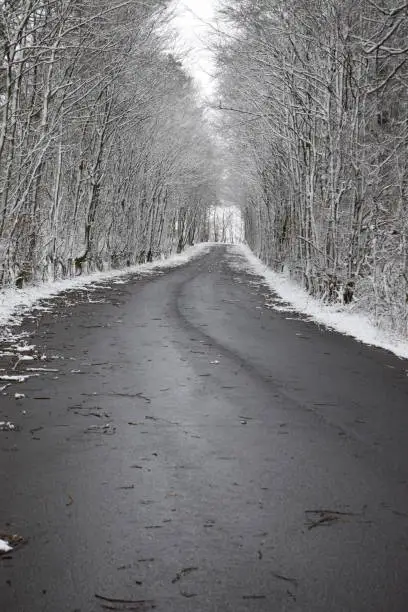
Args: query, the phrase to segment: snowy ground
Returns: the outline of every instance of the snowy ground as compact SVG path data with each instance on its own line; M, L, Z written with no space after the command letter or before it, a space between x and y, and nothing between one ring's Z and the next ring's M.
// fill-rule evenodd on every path
M304 314L307 318L343 334L351 336L361 342L388 350L402 358L408 358L408 341L395 337L390 333L380 329L371 322L368 316L354 312L352 306L332 305L325 304L321 301L311 297L307 292L285 275L274 272L259 260L246 245L238 245L232 248L234 253L245 257L232 264L257 276L263 277L266 283L278 296L278 300L267 305L274 309L285 312L298 312Z
M139 265L121 270L114 270L75 277L53 282L37 284L23 289L7 288L0 291L0 326L15 325L19 323L21 315L27 312L41 300L47 299L67 290L91 287L95 283L103 281L126 282L120 278L133 274L146 275L151 274L160 269L179 266L208 251L212 243L203 243L186 249L183 253L161 260Z

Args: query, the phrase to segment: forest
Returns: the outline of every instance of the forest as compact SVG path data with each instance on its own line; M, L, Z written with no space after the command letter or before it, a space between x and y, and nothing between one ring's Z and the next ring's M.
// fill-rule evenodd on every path
M394 0L225 0L221 10L223 35L218 42L219 113L227 144L229 160L228 181L242 207L247 241L258 256L275 270L287 272L312 294L327 301L354 304L382 325L391 327L405 336L408 331L408 2Z
M14 283L18 288L28 282L62 277L107 267L121 267L147 261L206 238L208 231L207 204L216 200L212 144L192 79L183 69L180 61L166 50L166 39L161 33L170 16L166 3L155 0L0 0L0 37L3 54L0 72L0 284Z
M408 3L398 0L219 0L213 47L216 63L216 90L210 113L193 79L165 37L173 3L153 0L0 0L0 36L3 54L0 70L0 284L21 287L26 283L81 274L88 271L124 267L182 251L189 244L235 234L213 224L227 216L218 207L227 200L242 211L245 239L253 251L273 270L286 273L313 295L330 303L349 304L370 315L378 324L408 335Z

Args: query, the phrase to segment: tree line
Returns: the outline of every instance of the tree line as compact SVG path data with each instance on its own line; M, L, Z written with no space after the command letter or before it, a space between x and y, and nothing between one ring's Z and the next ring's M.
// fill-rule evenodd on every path
M393 328L408 334L408 3L400 0L224 0L220 15L224 23L217 53L220 97L218 105L226 140L229 144L229 181L236 187L244 214L246 240L254 251L275 270L287 270L313 294L331 301L355 302L382 323L391 323Z
M13 282L19 286L31 280L78 274L85 270L124 266L146 261L206 238L208 231L207 204L216 202L216 172L211 137L191 79L174 56L165 50L166 43L161 32L168 16L167 5L158 0L0 0L0 45L2 52L0 69L0 284Z

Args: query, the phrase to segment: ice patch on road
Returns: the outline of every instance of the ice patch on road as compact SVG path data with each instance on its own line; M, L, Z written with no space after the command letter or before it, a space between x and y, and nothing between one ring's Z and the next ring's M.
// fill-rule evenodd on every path
M13 431L16 429L15 425L9 421L0 421L0 431L4 432L4 431L8 432Z
M323 325L328 328L352 337L363 343L385 349L402 358L408 359L408 342L376 326L366 314L353 312L353 307L339 304L331 305L312 297L301 287L284 274L275 272L268 267L257 257L253 253L247 245L237 245L229 248L229 253L240 256L231 262L232 267L261 277L269 288L277 294L278 299L273 302L268 301L266 305L280 312L286 312L295 311L306 315L308 319Z
M25 353L33 351L36 348L35 345L22 344L20 345L15 346L15 350L20 353Z
M19 383L23 383L29 378L34 376L38 376L38 374L18 375L13 375L3 374L5 375L0 374L0 381L5 382Z
M180 254L170 256L166 259L158 260L120 270L113 270L85 275L52 282L41 283L21 289L17 289L13 287L7 287L0 290L0 327L8 324L15 325L19 324L21 316L37 305L39 301L51 298L67 290L75 290L89 287L93 288L96 283L109 281L120 282L120 278L134 274L143 275L153 274L155 271L178 267L188 262L194 258L208 252L213 244L210 243L202 243L188 248Z
M13 549L12 548L5 540L1 539L0 540L0 552L4 553L9 552Z
M33 361L35 360L34 356L30 355L23 355L21 356L20 356L18 361L20 362L29 361Z

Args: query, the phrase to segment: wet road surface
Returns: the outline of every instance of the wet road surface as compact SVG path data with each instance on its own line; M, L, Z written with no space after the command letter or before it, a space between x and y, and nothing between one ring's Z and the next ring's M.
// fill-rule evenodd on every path
M321 328L292 313L275 311L268 306L276 297L254 277L230 267L238 259L226 247L218 247L185 266L146 278L131 277L126 283L103 284L91 291L70 292L51 301L52 309L24 322L34 354L44 359L16 364L16 357L3 356L1 365L8 373L21 374L29 367L48 368L20 384L12 385L0 399L0 420L11 420L19 430L0 433L0 533L19 533L26 541L0 560L0 610L6 612L96 612L102 610L156 610L160 612L291 612L406 612L408 605L408 362ZM25 399L14 399L14 392L27 394Z

